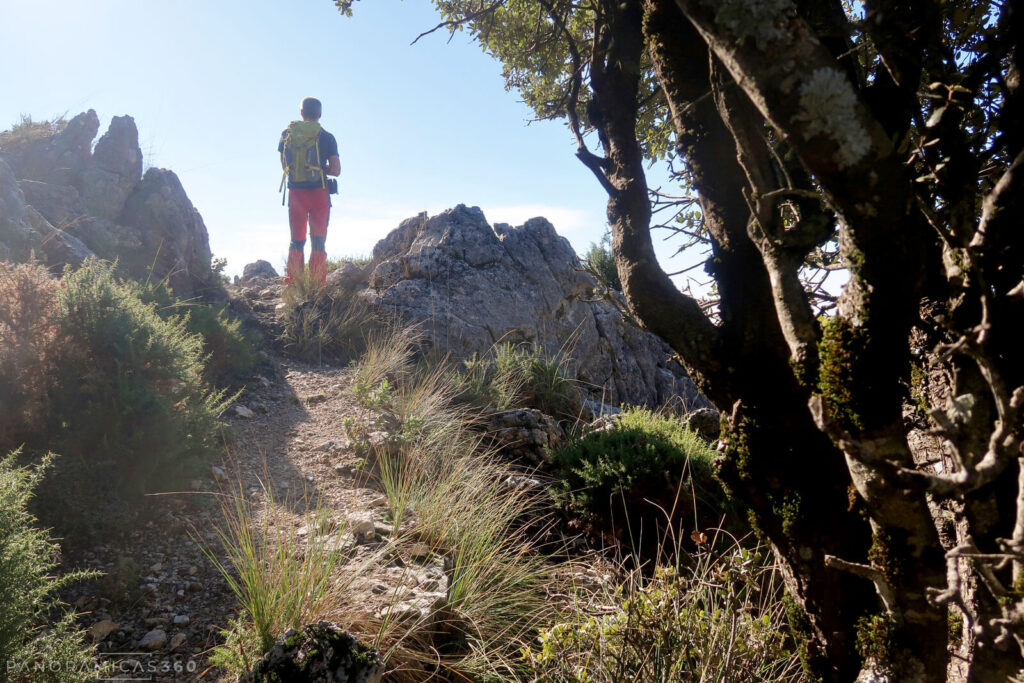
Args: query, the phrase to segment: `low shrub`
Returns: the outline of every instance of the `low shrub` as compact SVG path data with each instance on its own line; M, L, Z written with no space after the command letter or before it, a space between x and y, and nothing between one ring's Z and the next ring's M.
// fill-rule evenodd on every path
M58 350L55 344L56 329L50 318L56 304L57 281L51 278L44 267L34 263L18 265L0 262L0 449L9 449L21 443L32 434L41 431L47 407L47 396L52 380L51 373Z
M156 311L165 321L183 316L187 332L201 336L203 347L203 378L213 387L240 386L251 372L257 360L257 340L252 333L243 330L241 320L230 313L225 304L211 304L200 301L184 301L176 298L164 281L140 284L138 288L138 296L144 303L156 305Z
M613 592L591 596L579 595L576 609L568 620L546 630L540 637L540 646L525 649L535 679L557 683L616 683L623 681L674 683L681 681L728 681L795 682L804 680L799 659L787 634L782 584L777 569L762 552L735 547L721 554L705 549L695 555L687 565L660 566L650 578L634 572ZM588 605L601 605L601 610L593 613Z
M102 511L103 505L130 502L145 491L163 490L181 483L218 449L221 425L218 418L230 401L223 391L211 390L203 380L202 338L187 331L184 317L157 315L155 304L142 303L135 286L116 279L111 265L94 260L85 262L78 271L64 273L52 318L61 354L54 367L54 379L47 412L47 430L38 439L64 455L52 476L55 495L47 497L59 525L83 523L82 508L95 512L91 521L114 521Z
M590 432L563 445L551 453L557 479L557 495L571 515L591 531L631 551L638 551L649 558L657 555L662 544L674 549L681 538L702 526L717 526L723 515L735 516L733 506L713 473L712 464L715 453L697 434L687 429L677 418L643 409L626 409L609 428Z
M28 503L46 468L52 463L53 457L48 455L36 467L19 467L16 463L19 453L15 451L0 459L0 668L4 681L80 681L92 677L94 671L103 671L97 665L81 631L75 627L72 615L58 599L58 592L73 582L92 577L94 573L76 572L54 577L59 561L59 549L48 533L37 528L37 521L28 511Z

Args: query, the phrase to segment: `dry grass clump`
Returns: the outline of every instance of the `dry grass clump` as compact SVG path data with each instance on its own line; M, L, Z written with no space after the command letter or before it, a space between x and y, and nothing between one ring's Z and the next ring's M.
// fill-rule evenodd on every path
M286 305L280 341L285 353L308 362L339 362L343 364L356 359L368 348L368 336L381 325L381 318L372 311L364 301L319 281L306 268L284 289L283 300Z

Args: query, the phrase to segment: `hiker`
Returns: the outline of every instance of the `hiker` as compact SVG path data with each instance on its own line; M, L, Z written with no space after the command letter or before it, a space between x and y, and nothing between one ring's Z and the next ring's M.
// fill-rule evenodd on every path
M283 132L278 146L283 170L282 189L286 178L291 236L285 282L290 283L301 274L304 266L304 249L308 224L311 243L309 266L313 280L323 283L326 278L326 260L325 243L331 203L328 195L337 193L337 180L325 176L338 176L340 172L338 145L334 136L322 128L319 122L322 112L322 104L317 98L307 97L301 103L301 121L293 121Z

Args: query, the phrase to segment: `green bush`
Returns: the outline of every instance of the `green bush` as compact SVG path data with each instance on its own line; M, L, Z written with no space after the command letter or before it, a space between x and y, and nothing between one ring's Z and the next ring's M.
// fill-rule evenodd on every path
M57 350L55 343L56 332L50 317L55 305L58 282L51 278L43 266L34 263L15 265L0 261L0 450L6 450L20 444L30 435L42 430L52 376L52 369Z
M570 619L543 632L539 648L524 651L536 680L564 683L616 683L623 681L674 683L681 681L752 681L775 682L803 680L799 660L786 633L781 583L776 568L761 554L737 547L721 556L702 550L687 567L659 567L651 579L635 573L611 595L601 595L579 603L606 605L604 613L594 617L585 610L574 611Z
M635 408L624 411L610 428L589 432L552 452L554 469L559 481L557 494L569 512L596 534L610 536L634 550L650 550L652 544L667 539L671 520L671 532L679 534L681 523L686 525L683 536L702 527L716 527L725 513L733 513L732 505L713 473L712 464L715 452L697 435L673 417Z
M137 294L144 303L156 305L156 311L165 321L184 316L186 331L201 337L204 351L203 377L213 387L239 386L251 372L257 360L256 346L257 341L252 334L243 330L241 320L230 314L226 305L213 305L199 301L183 301L174 296L165 282L149 282L138 286Z
M223 391L212 391L203 380L202 338L187 331L184 317L170 316L166 321L157 314L155 305L143 303L134 285L117 280L109 263L88 260L79 270L65 273L52 317L60 352L55 364L55 379L48 406L48 430L41 438L48 448L64 454L54 475L56 490L51 502L65 508L60 521L79 520L84 500L91 511L112 500L130 501L143 492L177 486L218 449L221 424L217 418L229 402Z
M91 678L96 668L91 649L85 642L83 633L76 628L70 613L60 614L65 606L57 598L57 592L71 583L93 575L83 572L71 573L55 579L59 550L47 532L36 528L36 520L27 510L28 502L44 471L54 459L50 455L34 468L16 466L18 452L14 452L0 459L0 673L0 679L14 681L79 681Z

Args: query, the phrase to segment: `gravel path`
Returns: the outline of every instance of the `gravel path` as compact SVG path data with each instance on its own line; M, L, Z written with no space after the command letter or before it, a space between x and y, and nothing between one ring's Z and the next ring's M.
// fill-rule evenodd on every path
M101 570L106 576L75 588L66 598L79 611L79 619L102 655L116 663L117 680L182 681L217 681L224 673L209 663L209 652L223 640L220 633L238 613L239 603L203 548L212 549L223 559L216 532L225 522L220 502L241 491L259 515L271 513L279 523L292 519L302 535L302 515L313 501L324 505L339 519L383 519L386 501L378 490L367 487L342 426L344 416L361 414L348 390L349 370L297 363L270 353L263 375L255 377L224 419L232 426L233 442L226 446L224 456L204 478L192 481L188 491L148 495L138 521L124 539L69 553L67 565ZM275 510L269 510L265 490L273 491Z

